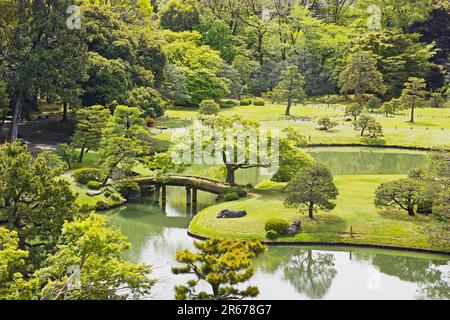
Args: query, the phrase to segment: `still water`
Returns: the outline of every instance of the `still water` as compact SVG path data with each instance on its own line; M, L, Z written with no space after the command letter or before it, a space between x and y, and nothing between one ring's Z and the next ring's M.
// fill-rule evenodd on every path
M357 248L323 247L272 247L255 262L256 272L250 283L259 286L261 299L437 299L450 298L450 256L419 254L399 251ZM127 254L129 259L136 262L144 262L153 265L153 275L158 281L149 299L174 299L173 287L177 284L185 283L190 276L172 275L171 270L176 250L193 249L193 240L185 234L193 213L186 212L184 189L172 187L168 189L168 202L165 210L152 204L149 199L131 203L107 213L112 225L119 227L132 243L132 248ZM364 165L354 162L355 150L327 150L314 150L313 157L330 166L335 174L339 173L339 164L346 163L346 169L339 174L368 173L372 174L395 173L406 173L410 168L428 166L426 154L420 153L388 152L384 155L377 150L367 149L357 150L356 154L364 159ZM268 178L259 176L257 171L248 170L238 177L241 183L255 183ZM199 191L198 211L216 202L214 196ZM383 167L378 163L381 159L385 161Z

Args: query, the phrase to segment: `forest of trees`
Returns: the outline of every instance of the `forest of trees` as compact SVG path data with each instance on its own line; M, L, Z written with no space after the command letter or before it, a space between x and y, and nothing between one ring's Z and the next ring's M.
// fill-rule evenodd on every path
M173 169L169 154L152 148L150 127L170 108L197 110L196 118L214 130L237 130L236 126L253 129L261 123L238 115L227 117L220 113L222 108L282 102L285 119L290 116L294 106L309 97L324 96L330 104L334 97L348 101L342 123L349 122L358 133L358 138L375 140L383 136L383 129L373 110L389 116L401 109L408 109L408 126L416 122L417 108L426 106L441 108L450 102L450 2L446 0L49 0L0 0L0 182L0 299L113 299L136 298L148 295L155 283L150 266L123 259L131 244L119 231L110 227L105 217L94 212L93 208L78 205L72 187L77 181L76 174L82 175L90 192L102 189L126 202L122 189L133 189L138 183L118 182L112 177L127 174L142 165L158 177ZM175 289L178 299L234 299L257 296L258 290L252 286L240 292L232 286L247 281L253 274L251 260L267 249L259 243L212 241L195 244L200 253L180 252L175 259L184 266L172 270L177 274L193 273L199 278ZM402 208L413 218L420 207L434 211L437 223L424 229L438 248L448 248L449 198L449 153L446 147L434 150L432 168L427 172L412 172L410 177L381 185L376 193L375 206L382 208ZM293 129L285 128L280 144L280 167L271 182L287 182L285 206L291 208L308 207L309 218L314 220L316 210L331 211L339 194L330 170L318 164L302 150L312 141ZM75 119L69 142L56 146L56 153L45 152L35 155L21 141L21 126L49 105L59 106L62 126ZM264 165L235 164L222 152L224 180L230 187L238 188L234 173ZM341 123L323 116L318 122L322 134L332 131ZM194 292L199 280L208 278L213 293ZM82 166L87 154L98 156L95 168ZM76 162L82 169L75 173L70 171ZM220 263L231 265L230 269L217 269ZM219 262L210 260L211 254L220 257ZM427 197L418 197L417 192L425 193ZM80 278L74 277L73 266Z
M8 138L12 141L18 137L18 123L38 109L43 98L64 105L63 121L67 119L67 111L99 104L112 108L119 104L139 106L149 118L161 116L168 105L196 106L203 100L212 99L219 102L224 98L240 99L246 96L265 96L288 103L287 115L291 104L300 101L304 96L344 93L354 93L358 102L370 93L385 101L401 96L405 83L412 78L423 79L427 94L445 97L448 89L448 73L450 46L448 40L450 25L449 1L443 0L398 1L364 0L315 1L293 0L162 0L74 1L81 7L70 15L65 11L74 2L67 0L13 1L1 0L0 15L1 61L0 116L11 116L12 122ZM359 83L351 75L359 71L364 75Z

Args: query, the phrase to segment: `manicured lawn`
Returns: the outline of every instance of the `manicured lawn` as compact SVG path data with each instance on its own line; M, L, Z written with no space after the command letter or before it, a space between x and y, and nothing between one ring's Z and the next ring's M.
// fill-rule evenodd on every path
M379 184L402 177L393 175L363 175L359 176L336 176L335 181L341 195L337 198L337 208L331 213L317 212L315 220L311 221L293 209L283 207L283 193L279 191L280 185L264 183L258 187L258 191L246 198L237 201L215 205L204 210L195 217L190 226L189 230L196 234L209 237L214 237L265 240L264 224L267 219L277 217L283 218L291 222L297 219L301 220L303 231L294 237L283 237L278 240L285 241L304 241L342 243L356 244L355 243L432 249L426 238L418 229L430 219L424 216L408 217L406 213L394 211L388 212L375 208L373 204L374 192ZM226 209L247 210L248 216L238 219L217 219L216 216L219 210ZM350 227L352 227L354 235L350 236Z
M288 121L276 121L278 122L263 123L262 126L266 128L272 128L282 130L288 126L296 127L307 139L310 144L372 144L390 145L414 147L424 147L428 148L441 145L450 144L450 127L442 131L439 127L426 129L426 127L404 127L401 121L396 129L396 127L383 126L384 138L371 141L370 139L362 138L358 132L354 130L351 123L340 122L339 126L330 131L325 131L317 130L318 125L314 122ZM383 122L383 118L379 117L380 122Z
M239 106L232 108L221 109L221 113L227 116L240 115L251 120L275 120L297 118L305 117L342 116L344 115L342 106L335 105L329 108L312 106L292 106L291 113L292 117L285 117L285 112L286 106L277 104L267 104L264 106ZM183 108L176 108L178 109L167 110L166 116L170 118L191 119L197 118L198 114L197 109Z
M95 152L89 152L85 154L83 158L83 162L81 163L76 162L71 164L73 170L85 168L97 168L98 166L98 162L100 158L99 154Z
M395 116L388 117L376 116L377 120L383 125L384 137L380 139L372 140L360 137L359 133L353 129L352 123L343 121L345 105L332 105L328 108L320 104L296 106L292 109L292 117L284 117L285 105L278 105L268 104L264 106L240 106L228 109L222 109L221 113L228 116L237 114L247 119L262 120L262 127L282 130L288 126L292 126L300 130L305 137L313 144L367 144L392 145L414 147L431 147L450 143L450 108L441 109L429 108L416 110L417 117L414 125L409 122L408 109ZM196 109L179 108L174 110L167 110L167 116L182 119L194 119L199 115ZM340 125L329 132L317 130L317 119L325 116L334 117ZM167 148L171 136L168 131L153 137L155 144L158 148ZM178 119L180 127L190 124ZM297 118L309 118L309 121L301 121Z

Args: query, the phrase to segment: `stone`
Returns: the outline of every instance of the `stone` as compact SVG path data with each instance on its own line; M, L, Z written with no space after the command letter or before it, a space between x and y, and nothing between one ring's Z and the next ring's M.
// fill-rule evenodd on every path
M289 226L287 232L289 236L293 236L300 232L301 230L301 222L299 221L295 221Z
M239 211L226 209L219 212L217 218L239 218L243 217L247 215L247 212L245 211Z
M100 190L90 190L92 191L88 191L86 194L90 197L92 197L100 195L104 192Z

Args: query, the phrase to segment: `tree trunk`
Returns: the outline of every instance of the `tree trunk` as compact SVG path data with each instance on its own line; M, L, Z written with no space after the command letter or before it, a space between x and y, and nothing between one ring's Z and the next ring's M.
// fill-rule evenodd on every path
M362 96L360 92L358 91L360 90L356 90L355 93L355 99L358 104L358 105L362 106Z
M410 122L413 123L414 123L415 119L415 99L414 96L412 100L411 111L411 117Z
M285 114L286 116L290 116L290 112L292 104L292 100L290 96L288 99L288 102Z
M82 147L80 153L78 161L78 163L82 163L84 155L85 149L86 148Z
M220 298L219 297L219 289L220 285L212 285L211 283L211 285L213 292L213 297L216 299Z
M16 99L17 99L13 109L13 114L11 122L9 138L10 142L14 142L17 140L19 132L19 126L21 118L21 115L23 107L23 98L21 93L19 93Z
M227 173L226 178L226 183L229 184L234 185L235 183L235 172L236 170L233 165L226 165L226 169Z
M105 187L109 179L110 175L110 173L108 173L105 178L102 184L102 187Z
M68 104L69 103L65 102L63 104L63 113L62 117L61 122L66 123L68 122Z
M262 48L263 42L263 35L258 35L258 48L259 62L260 66L262 66L264 61L263 61L264 59L262 50L264 49Z
M409 216L415 216L415 214L414 207L410 207L412 206L408 207L408 212Z
M308 209L309 218L312 219L313 219L313 214L314 204L312 203L310 203Z

